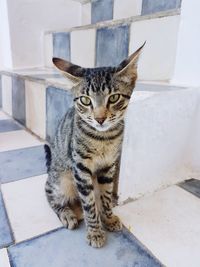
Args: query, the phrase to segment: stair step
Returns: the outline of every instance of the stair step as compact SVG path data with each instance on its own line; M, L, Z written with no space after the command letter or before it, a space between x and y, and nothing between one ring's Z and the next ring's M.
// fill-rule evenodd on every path
M200 245L200 241L199 237L200 233L200 215L199 211L200 207L200 202L198 198L177 186L172 186L163 190L162 190L133 202L115 208L115 212L121 219L123 223L145 246L149 248L152 253L166 266L175 267L179 266L183 267L194 266L200 266L199 249Z
M38 69L37 68L17 71L2 71L2 97L3 99L2 104L3 110L21 123L38 136L49 141L53 138L59 121L72 103L72 97L70 91L72 84L70 81L64 78L55 70L46 68Z
M99 0L95 1L80 1L83 3L82 8L82 24L89 24L104 21L111 20L115 20L128 17L135 16L151 14L157 13L163 11L169 11L173 9L180 8L181 6L181 0L161 0L163 1L155 0L122 0L124 1L118 0Z
M61 57L74 63L85 67L104 66L117 65L146 41L146 45L141 56L139 63L139 79L144 80L170 80L173 75L175 61L177 40L180 16L180 9L164 12L151 15L139 16L129 18L116 21L101 22L101 23L68 29L56 32L47 32L45 35L45 45L44 49L45 55L45 65L51 67L52 65L52 57Z

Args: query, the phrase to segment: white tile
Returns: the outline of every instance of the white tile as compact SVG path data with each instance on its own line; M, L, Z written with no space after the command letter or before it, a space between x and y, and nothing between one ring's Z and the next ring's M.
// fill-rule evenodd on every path
M24 130L16 130L18 131L13 131L0 133L0 152L7 151L24 148L29 147L38 146L44 144L36 138L36 137Z
M165 265L171 267L175 267L179 266L184 267L195 267L200 266L200 258L199 254L200 244L200 199L176 186L171 187L156 193L151 196L142 198L138 200L120 207L120 206L115 209L115 213L117 213L122 220L125 226L130 229L133 234Z
M5 112L0 111L0 120L5 120L10 119L10 117L4 113Z
M45 34L44 37L44 62L45 66L50 67L54 66L53 65L52 61L53 53L53 35L51 34Z
M12 78L10 76L2 75L2 106L4 111L8 113L8 114L12 116Z
M141 14L142 4L142 0L115 0L114 3L114 19L120 19L129 17L134 16L140 15Z
M91 3L89 2L90 3L83 4L82 7L82 25L87 25L91 24Z
M96 33L95 29L88 29L86 30L79 30L71 32L71 61L74 63L84 67L94 67L95 61L95 37Z
M129 53L132 53L138 48L146 41L146 44L144 48L139 61L138 74L138 78L142 80L169 80L172 78L174 69L176 52L177 44L177 39L179 26L180 16L168 16L170 17L151 19L131 23L130 36L130 40Z
M18 242L37 236L46 232L57 228L61 226L61 224L55 213L53 211L49 206L46 198L44 189L47 176L42 174L41 176L37 176L15 182L9 183L2 185L2 191L9 218L14 234L16 242Z
M26 126L33 132L42 138L45 139L46 135L46 89L45 85L29 81L25 81L26 102Z
M49 84L53 84L54 87L57 87L68 91L69 90L73 88L74 87L74 83L69 79L66 77L61 77L57 78L50 78L46 79Z
M9 258L8 257L7 250L5 249L1 249L0 252L0 266L3 267L10 267Z
M24 69L16 70L16 73L22 75L27 76L36 75L40 74L38 75L52 74L52 75L56 73L59 73L54 69L56 68L50 68L44 67L46 68L28 68Z

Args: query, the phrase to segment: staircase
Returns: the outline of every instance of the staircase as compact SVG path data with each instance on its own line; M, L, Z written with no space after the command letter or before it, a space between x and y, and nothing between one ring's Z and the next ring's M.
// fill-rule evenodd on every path
M139 61L137 85L132 96L126 118L126 125L121 164L119 187L119 205L116 209L116 213L121 217L125 226L166 266L199 266L197 251L193 253L194 262L189 261L192 243L188 241L191 237L198 243L193 226L200 220L195 211L199 205L197 196L183 190L184 185L189 190L187 179L194 178L194 188L199 188L200 166L199 168L200 150L199 136L200 132L200 108L199 104L200 98L199 88L176 82L175 75L177 64L178 45L182 22L182 8L180 0L161 1L139 0L110 0L92 1L82 0L82 26L43 32L44 66L21 69L4 70L0 71L0 105L6 116L10 116L38 138L42 142L52 142L57 127L60 120L72 103L71 82L62 76L52 65L51 57L60 57L84 67L93 67L117 65L146 41L146 45ZM10 209L9 195L12 190L5 184L3 190L6 206ZM151 264L137 266L157 266L157 259ZM181 258L178 250L185 251L185 257ZM32 235L18 240L20 242L34 236ZM11 249L9 254L13 256L17 251ZM43 181L47 177L42 177L40 188L43 188ZM171 241L175 235L175 244L171 247ZM184 218L189 223L185 225L180 218ZM190 238L184 232L191 231ZM181 241L189 243L185 248ZM56 222L49 230L55 229ZM188 224L192 227L187 228Z

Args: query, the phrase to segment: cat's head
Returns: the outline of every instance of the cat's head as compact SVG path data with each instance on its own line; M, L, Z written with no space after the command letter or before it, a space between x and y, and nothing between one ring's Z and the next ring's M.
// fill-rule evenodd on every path
M130 99L133 90L135 86L135 82L137 78L137 65L139 56L144 44L138 50L127 58L117 67L86 68L81 67L59 58L53 58L53 62L58 69L61 70L64 75L73 82L75 86L73 87L75 109L84 121L99 131L105 131L113 127L122 121Z

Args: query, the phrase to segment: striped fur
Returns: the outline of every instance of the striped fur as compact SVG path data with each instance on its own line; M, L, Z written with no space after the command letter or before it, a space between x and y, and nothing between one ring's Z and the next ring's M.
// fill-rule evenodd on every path
M119 166L124 128L124 114L129 102L130 97L135 84L137 75L136 70L136 63L139 51L132 59L128 59L117 68L84 69L78 66L60 59L54 59L55 64L65 75L76 83L73 90L74 96L74 105L66 114L59 125L56 136L51 148L45 147L47 156L48 178L46 184L46 194L50 205L58 216L65 227L72 229L78 227L78 221L84 217L87 228L87 240L90 245L94 247L101 247L105 242L105 232L103 226L110 231L119 231L122 227L120 220L112 213L113 197L117 198ZM91 105L84 105L81 101L81 96L87 96L91 101ZM119 100L115 103L110 102L109 97L114 94L120 94Z

